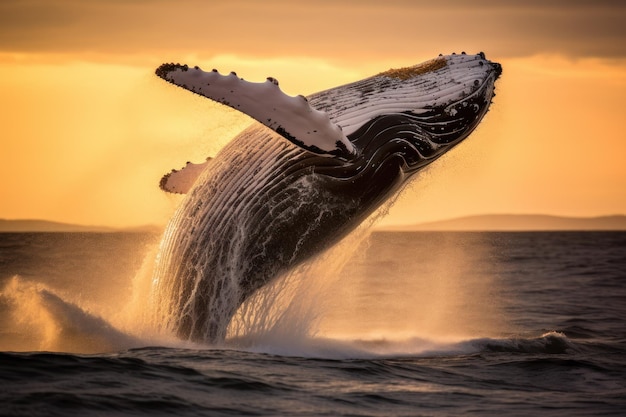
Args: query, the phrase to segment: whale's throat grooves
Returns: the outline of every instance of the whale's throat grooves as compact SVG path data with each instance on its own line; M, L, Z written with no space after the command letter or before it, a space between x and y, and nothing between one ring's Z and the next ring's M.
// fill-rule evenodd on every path
M200 179L201 185L194 188L168 226L160 250L167 258L159 259L156 273L158 298L164 301L158 308L159 322L183 339L206 341L223 340L230 319L239 305L256 290L275 277L338 239L320 232L335 223L337 237L343 235L348 220L355 217L361 200L347 198L331 188L320 187L318 183L332 179L314 173L314 168L306 161L319 157L299 149L264 128L254 127L221 151L218 165L210 165ZM221 164L247 172L240 176L227 175ZM260 147L256 142L259 134L266 135Z

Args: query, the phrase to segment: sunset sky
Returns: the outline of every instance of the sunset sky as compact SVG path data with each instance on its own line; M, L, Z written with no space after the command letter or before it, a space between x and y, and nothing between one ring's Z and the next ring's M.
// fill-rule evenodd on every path
M180 62L237 74L250 81L263 81L268 76L276 77L285 93L305 95L394 68L416 64L442 53L484 51L489 59L502 63L504 71L490 112L470 138L418 177L384 220L386 224L407 224L482 213L541 213L557 215L588 216L626 213L626 24L626 2L619 0L519 0L438 1L404 0L242 1L164 0L3 0L0 4L0 176L0 219L42 219L92 225L125 226L165 223L182 197L163 193L157 186L162 175L191 161L202 162L252 121L244 116L161 81L153 71L162 62Z

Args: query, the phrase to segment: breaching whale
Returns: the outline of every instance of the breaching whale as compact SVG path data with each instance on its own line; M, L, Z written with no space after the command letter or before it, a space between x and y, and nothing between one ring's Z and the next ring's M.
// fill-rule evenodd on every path
M304 97L284 95L273 77L262 83L246 82L234 73L227 75L178 64L164 64L155 71L157 75L169 82L243 112L259 122L239 134L213 158L202 164L190 164L163 176L160 186L166 191L187 194L170 221L163 235L153 278L153 292L159 300L155 312L157 322L183 339L204 342L217 342L225 338L229 322L239 306L259 288L332 245L353 230L391 196L416 172L465 139L475 128L487 111L494 95L494 83L501 73L501 66L486 59L484 54L468 55L463 53L439 57L416 66L389 70L369 78Z

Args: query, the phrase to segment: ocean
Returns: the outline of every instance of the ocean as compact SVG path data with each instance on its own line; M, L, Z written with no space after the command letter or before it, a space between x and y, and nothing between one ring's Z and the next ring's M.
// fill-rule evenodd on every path
M212 346L183 342L155 330L147 311L149 304L150 273L160 238L155 234L132 233L0 233L0 415L5 416L244 416L545 416L626 416L626 232L376 232L351 240L268 289L240 310L224 343Z

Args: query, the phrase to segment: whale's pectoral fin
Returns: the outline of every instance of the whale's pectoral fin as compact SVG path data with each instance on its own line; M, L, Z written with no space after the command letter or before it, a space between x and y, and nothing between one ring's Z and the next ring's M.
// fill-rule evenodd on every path
M269 77L265 83L252 83L239 78L234 72L224 77L215 70L206 73L197 67L191 68L185 65L175 64L163 64L156 71L157 75L167 81L245 113L303 149L320 155L337 157L348 160L353 159L358 152L337 124L331 122L327 114L310 106L305 97L301 96L292 97L281 91L276 80Z
M187 162L186 166L179 170L173 170L169 173L163 176L159 184L161 189L167 192L181 194L186 194L191 188L208 163L210 162L211 158L207 158L206 162L198 164L194 164L190 162Z

